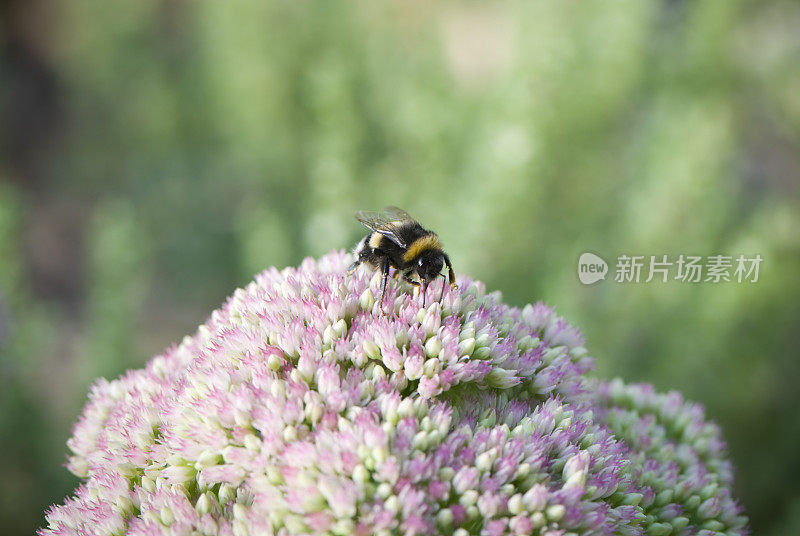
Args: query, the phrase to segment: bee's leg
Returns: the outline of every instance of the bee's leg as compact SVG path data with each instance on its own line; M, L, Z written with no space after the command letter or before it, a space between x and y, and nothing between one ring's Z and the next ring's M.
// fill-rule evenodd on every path
M423 304L422 302L423 309L426 305L426 293L429 281L423 278L421 286L421 291L423 299Z
M420 282L416 281L411 278L411 273L409 272L404 272L402 275L402 280L410 284L415 287L420 287Z
M383 302L389 273L390 264L388 256L382 262L382 277L381 292L379 301L382 306Z
M452 265L448 256L445 253L444 258L445 262L448 268L448 278L450 286L457 290L459 288L455 282L455 276Z
M441 304L443 297L445 287L447 282L444 274L440 274L441 278L442 276L443 281L440 293L439 302Z
M420 283L412 278L412 272L408 271L402 272L396 271L394 275L400 274L400 279L405 282L413 286L413 287L420 288Z

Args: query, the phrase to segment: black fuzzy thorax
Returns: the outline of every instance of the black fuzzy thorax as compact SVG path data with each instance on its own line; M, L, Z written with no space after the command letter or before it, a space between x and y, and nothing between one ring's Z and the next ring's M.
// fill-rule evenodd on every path
M430 235L432 232L425 229L417 222L413 222L401 226L395 229L396 234L405 243L406 247L401 246L385 236L375 231L369 233L365 239L365 245L360 254L360 262L367 263L375 268L379 268L383 258L388 258L391 267L403 271L414 268L419 255L407 261L403 258L409 246L420 238ZM374 241L378 241L378 247L374 248L369 245Z

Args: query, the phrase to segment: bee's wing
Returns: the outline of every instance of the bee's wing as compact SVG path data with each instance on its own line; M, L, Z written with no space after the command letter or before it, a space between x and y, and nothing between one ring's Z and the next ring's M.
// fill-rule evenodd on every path
M385 208L383 212L361 211L356 212L355 216L358 221L371 230L380 234L388 238L403 248L408 246L397 232L400 226L407 223L414 223L415 221L408 213L401 209L389 206Z
M394 206L385 206L383 214L403 223L416 223L416 220L409 214L404 210L398 207Z

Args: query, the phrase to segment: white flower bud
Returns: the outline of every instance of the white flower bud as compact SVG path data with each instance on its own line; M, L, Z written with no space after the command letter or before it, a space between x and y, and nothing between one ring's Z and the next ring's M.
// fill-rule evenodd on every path
M202 493L196 503L195 508L199 513L203 514L210 513L212 505L210 500L206 493Z
M376 298L372 292L368 287L364 292L362 292L359 298L359 305L361 309L367 311L371 311L376 302Z
M566 506L559 504L548 506L545 512L548 520L552 522L556 522L560 520L566 512Z
M453 520L453 515L449 508L444 508L437 513L437 524L441 527L446 529L452 526Z
M267 363L268 367L274 371L278 371L282 369L284 365L284 360L279 356L275 354L271 354L268 358Z
M530 463L524 462L518 466L515 472L515 479L523 478L529 474L530 470Z
M398 414L402 417L409 417L414 415L414 410L413 401L408 398L404 398L400 403L397 410Z
M413 381L418 379L422 376L423 372L424 362L420 356L415 356L407 359L404 363L404 369L405 375L407 379Z
M520 383L520 379L515 376L515 371L498 368L493 368L486 377L486 383L490 386L499 389L506 389L514 386Z
M441 371L441 362L437 359L433 358L427 360L424 365L423 370L426 377L430 378L437 374Z
M377 382L387 379L387 374L383 366L376 365L373 370L372 375L372 381Z
M588 470L589 460L590 462L590 454L586 451L581 451L576 454L568 458L562 471L564 479L568 479L576 472Z
M537 511L532 514L530 518L533 526L535 528L543 527L546 522L546 519L543 513Z
M469 489L464 492L461 496L459 501L462 506L467 507L473 505L477 502L479 495L477 491L473 489Z
M458 346L458 350L459 356L471 356L475 348L476 340L472 337L468 337L470 338L465 339L460 342Z
M195 469L199 471L204 468L216 465L222 460L222 456L219 453L208 450L204 450L199 456L197 461L194 465Z
M421 325L426 335L431 336L437 333L441 326L442 317L441 316L441 308L438 302L434 302L425 310L424 315L421 321Z
M166 526L170 526L174 521L174 516L172 511L169 507L165 506L161 508L159 513L161 522L163 524Z
M425 351L427 356L432 358L438 356L442 349L441 339L437 336L433 336L427 340L425 344Z
M380 349L374 342L369 340L365 340L362 344L365 355L371 359L380 359L381 357Z
M394 495L390 495L384 502L384 508L389 511L395 513L399 512L400 507L398 498Z
M335 338L336 340L336 335L332 326L328 325L323 332L323 343L330 344Z
M477 457L476 462L476 466L479 470L483 472L487 472L491 471L492 465L494 461L494 457L490 451L481 454Z
M512 495L508 501L508 509L510 513L515 515L522 512L524 507L521 494L517 493L517 494Z
M305 383L305 381L300 370L297 368L295 368L291 370L289 375L291 380L295 383Z
M427 438L427 434L424 430L416 433L412 441L413 447L422 451L427 450L428 444Z
M155 481L147 476L142 476L141 481L141 487L147 491L152 493L154 491L155 487Z
M255 451L260 450L261 442L255 434L248 434L244 436L243 442L246 449Z
M353 470L352 474L353 480L357 482L362 484L366 482L369 478L369 474L365 467L361 464L357 464Z
M546 487L540 484L536 484L529 489L523 496L523 501L528 511L533 512L541 511L545 507L549 493Z
M270 385L270 391L271 395L277 398L281 399L286 398L286 382L283 380L275 380Z
M334 323L332 327L336 338L340 338L346 334L348 329L347 323L344 319L340 319Z
M231 486L227 484L221 484L218 493L218 499L221 504L226 504L230 502L235 499L236 495L236 489Z
M577 471L570 476L564 484L565 489L576 487L581 487L585 484L586 476L585 471Z
M379 484L376 490L376 495L380 498L385 499L391 495L392 491L392 486L385 482L380 484Z
M284 441L288 443L296 440L298 436L297 429L293 426L287 426L283 429L282 436Z

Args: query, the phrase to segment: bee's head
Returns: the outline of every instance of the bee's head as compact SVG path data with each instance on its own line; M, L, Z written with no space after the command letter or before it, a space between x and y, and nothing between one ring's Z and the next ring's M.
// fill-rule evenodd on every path
M417 272L420 278L421 279L429 282L436 278L442 271L444 263L441 251L432 250L424 253L420 256L417 262Z

